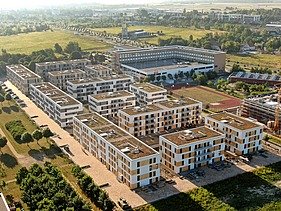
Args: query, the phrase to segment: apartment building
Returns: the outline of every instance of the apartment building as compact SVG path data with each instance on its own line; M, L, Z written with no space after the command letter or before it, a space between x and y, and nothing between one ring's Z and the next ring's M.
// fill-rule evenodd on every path
M226 22L230 22L247 23L259 23L261 20L261 16L259 15L253 15L239 14L233 13L235 14L230 13L226 14L222 13L215 13L214 15L213 13L213 18L214 18L221 21Z
M84 71L79 69L72 69L68 70L56 71L48 72L48 81L62 90L66 91L67 87L67 81L76 80L86 78L86 75Z
M70 81L67 82L67 92L76 99L77 99L82 102L87 102L88 98L88 95L94 95L107 92L116 92L124 90L129 90L129 86L133 81L133 80L130 76L124 75L114 75L107 77L93 78L81 79Z
M177 128L190 127L196 125L200 123L201 119L200 115L202 110L202 103L189 98L178 101L164 101L142 107L133 107L125 109L119 110L118 115L118 125L130 133L137 137L140 136L145 136L149 134L161 133L173 129Z
M136 105L136 99L135 95L125 90L121 91L115 92L102 93L95 95L89 95L88 98L89 107L90 111L96 112L108 118L109 117L115 117L120 109L124 109Z
M138 105L147 105L167 100L167 90L161 87L154 85L150 83L135 83L130 85L130 92L134 93L136 97Z
M82 103L81 103L50 83L46 82L43 82L38 84L32 84L30 87L30 94L31 98L35 104L39 107L53 119L63 128L71 127L73 122L73 117L83 112L83 107Z
M54 61L50 62L36 63L35 66L35 72L39 75L45 80L47 80L48 74L48 72L56 71L60 71L74 69L79 69L84 70L85 66L90 65L91 63L91 61L87 59L77 59L75 60Z
M85 67L85 71L87 75L87 76L100 77L107 77L113 74L113 73L112 69L107 66L98 64L94 65L89 65Z
M7 75L7 79L17 87L20 91L26 95L30 94L29 93L30 85L42 82L42 78L38 75L36 74L26 67L20 64L21 65L11 65L6 67Z
M281 24L266 24L266 29L270 34L277 35L281 35Z
M205 124L209 127L226 135L226 150L236 154L241 155L251 153L260 150L262 147L261 143L263 136L263 124L259 123L256 121L248 119L226 112L214 114L205 117Z
M139 49L133 49L117 50L112 53L112 61L114 69L123 69L131 66L130 70L142 73L142 69L146 68L159 67L155 69L155 75L157 75L157 71L162 71L161 67L163 67L162 69L176 69L177 65L182 65L174 60L186 61L185 66L192 66L192 64L188 65L188 62L194 62L201 63L203 67L196 67L187 69L190 70L195 70L195 68L202 68L199 70L203 71L207 68L205 64L213 67L212 69L216 71L225 71L226 53L224 52L211 50L200 48L196 48L184 46L166 46L162 47L158 47ZM167 61L171 61L168 65ZM164 66L169 66L164 68ZM170 66L173 65L173 67Z
M160 157L159 153L133 136L109 121L97 113L91 113L87 114L84 114L74 117L73 134L75 139L88 151L107 167L107 169L114 173L119 181L124 183L132 189L150 184L159 181L160 177Z
M205 126L201 126L193 129L181 131L164 135L159 137L160 150L159 150L161 157L163 166L164 165L176 173L179 173L216 162L224 160L225 139L225 135L216 131L212 130Z

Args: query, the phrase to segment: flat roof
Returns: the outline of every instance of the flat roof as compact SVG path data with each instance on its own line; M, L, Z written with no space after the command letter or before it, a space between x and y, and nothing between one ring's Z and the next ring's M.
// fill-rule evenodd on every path
M150 83L135 83L130 85L133 87L135 87L139 89L149 93L160 92L166 91L167 93L167 90L163 88Z
M61 106L67 106L81 104L81 103L69 95L58 88L52 84L48 82L44 82L37 84L33 85L36 89L40 91L45 95L52 100L57 104Z
M207 117L214 119L223 123L224 124L231 126L240 130L247 130L253 128L255 128L261 126L261 125L250 120L233 114L226 112L222 112L220 113L212 114Z
M91 63L91 61L87 59L77 59L73 60L69 60L55 61L46 62L36 63L36 66L42 66L56 64L62 64L77 63L86 62Z
M152 105L147 105L143 107L138 106L134 107L131 107L123 109L121 111L129 115L135 115L147 113L152 112L160 111L163 109L158 106L154 104L150 104Z
M21 77L25 79L40 78L41 78L40 76L33 72L29 69L26 67L20 64L18 65L10 65L6 67L11 70Z
M109 121L98 114L94 112L95 113L91 113L79 115L75 117L101 136L121 151L125 154L131 159L135 159L155 154L157 154L157 152L150 147L146 145L138 139L133 136L119 127Z
M158 106L164 108L164 109L169 108L175 108L185 106L196 104L201 102L194 100L190 98L183 98L185 99L177 100L170 100L162 101L157 103Z
M128 91L124 90L116 92L114 92L101 93L99 94L93 95L89 95L93 98L97 100L111 99L123 97L134 97L136 96L132 93Z
M244 72L234 72L228 77L231 78L243 79L252 80L259 80L264 81L262 80L277 82L281 82L281 76L272 74L262 74L258 73Z
M71 75L75 75L79 73L80 74L85 74L85 72L83 70L79 69L70 69L70 70L54 71L48 72L49 75L54 76L60 76Z
M93 78L93 77L74 80L70 81L70 83L74 84L78 84L91 83L107 81L119 79L131 79L131 77L127 75L112 75L107 77L103 77Z
M162 135L162 136L171 142L179 146L201 141L216 137L221 138L220 136L224 135L205 126L201 126L203 127L199 127L191 129L181 131L164 135Z
M100 71L107 70L105 71L110 70L112 69L107 66L99 64L95 64L97 65L87 65L85 68L97 71Z

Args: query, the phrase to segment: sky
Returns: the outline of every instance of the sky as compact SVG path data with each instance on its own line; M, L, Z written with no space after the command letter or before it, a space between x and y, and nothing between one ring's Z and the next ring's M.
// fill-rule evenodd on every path
M126 3L135 4L140 4L155 3L163 1L161 0L0 0L0 8L3 9L9 9L30 8L35 8L45 6L54 6L68 4L77 4L89 3L110 4L122 4Z

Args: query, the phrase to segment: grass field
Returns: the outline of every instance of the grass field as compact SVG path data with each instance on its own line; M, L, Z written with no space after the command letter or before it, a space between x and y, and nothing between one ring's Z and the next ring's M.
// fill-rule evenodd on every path
M247 55L243 56L237 55L229 55L228 53L227 58L227 62L228 68L231 68L233 64L239 62L239 65L244 68L250 70L252 66L253 67L258 67L258 66L275 70L280 70L281 72L281 56L279 55L262 54L252 55Z
M64 48L68 42L73 41L78 42L82 49L86 51L104 51L108 50L111 46L105 43L100 42L91 37L77 36L70 32L64 31L48 31L44 32L34 32L26 34L22 34L9 36L0 36L0 49L6 49L10 53L24 53L28 54L34 51L43 49L48 48L53 48L54 44L58 43Z
M155 26L150 26L144 25L146 26L130 26L129 29L130 30L142 29L148 32L155 33L158 31L163 31L164 35L156 37L148 38L143 38L140 40L146 41L152 44L158 44L158 38L167 39L171 37L181 37L185 39L189 39L189 36L192 35L194 39L200 38L204 36L205 34L210 33L218 32L219 33L223 33L222 31L214 30L208 30L192 28L177 28L173 27ZM108 33L117 34L121 32L121 27L113 27L109 28L94 28L95 31L105 31Z
M199 86L195 87L185 88L174 90L173 89L173 94L178 96L182 96L192 98L199 101L203 103L203 107L204 107L209 104L209 110L214 111L219 111L240 105L240 100L224 93L222 93L210 88Z
M180 211L189 210L187 211L210 210L276 210L276 211L281 209L281 197L280 199L281 192L280 188L281 176L281 162L255 170L254 172L249 172L199 188L193 190L189 192L183 193L155 202L150 205L146 205L136 209L136 211L157 211L155 210L164 211L175 210Z

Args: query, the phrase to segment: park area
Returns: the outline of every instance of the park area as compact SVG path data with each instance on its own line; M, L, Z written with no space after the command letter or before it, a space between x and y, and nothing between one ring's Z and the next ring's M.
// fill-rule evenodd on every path
M108 44L98 41L92 37L88 37L75 35L71 32L57 30L57 31L33 32L25 34L14 35L8 36L2 36L0 40L0 48L7 50L8 53L20 53L29 54L36 51L48 48L53 48L55 43L59 44L64 48L70 41L77 42L81 46L82 50L87 51L106 51L112 47Z
M241 102L240 99L231 96L226 94L207 87L199 86L195 86L197 87L180 88L182 89L173 90L173 96L180 97L182 97L180 96L192 98L199 101L203 103L203 108L207 108L213 112L217 112L234 107L239 106Z

